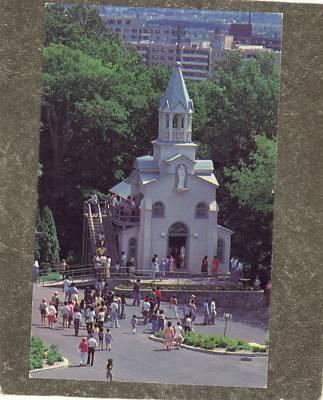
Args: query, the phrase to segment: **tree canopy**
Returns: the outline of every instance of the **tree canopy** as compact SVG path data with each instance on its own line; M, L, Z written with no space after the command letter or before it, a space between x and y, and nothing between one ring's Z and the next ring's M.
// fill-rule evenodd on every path
M171 71L164 66L149 68L143 64L135 51L128 48L112 33L108 31L95 8L85 5L66 7L51 5L46 8L46 34L43 52L43 84L39 180L39 204L41 209L48 205L57 221L57 233L64 256L72 249L76 254L81 254L82 209L85 196L92 192L107 193L108 189L130 172L134 158L151 151L151 142L158 134L158 101L166 87ZM234 230L232 249L249 262L259 258L261 254L271 249L272 195L268 196L268 189L273 181L275 162L273 157L277 132L277 115L279 92L279 73L271 55L264 55L253 61L244 62L237 52L231 52L216 67L211 78L200 82L186 82L190 96L194 100L195 111L193 119L193 139L201 144L198 152L199 158L212 158L220 185L217 198L220 206L219 222Z

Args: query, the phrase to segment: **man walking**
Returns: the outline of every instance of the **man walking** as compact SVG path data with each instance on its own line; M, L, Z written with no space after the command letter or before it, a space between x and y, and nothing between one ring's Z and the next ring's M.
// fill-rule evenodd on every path
M119 306L118 302L116 298L115 297L113 301L111 304L111 328L113 327L113 323L115 323L115 327L118 328L120 327L118 321Z
M134 297L133 302L133 306L137 305L138 308L140 305L141 298L140 291L140 279L137 279L135 283L134 281L133 289Z
M90 338L88 341L88 355L87 364L93 366L94 358L95 351L98 345L97 341L93 336L91 333Z

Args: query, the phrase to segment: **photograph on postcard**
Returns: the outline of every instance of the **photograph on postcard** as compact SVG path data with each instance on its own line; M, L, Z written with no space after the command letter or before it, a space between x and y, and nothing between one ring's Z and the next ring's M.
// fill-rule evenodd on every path
M42 82L40 140L35 238L35 260L32 268L33 292L30 373L32 378L250 387L266 387L269 346L269 319L271 284L273 226L282 26L283 16L277 13L158 8L48 4L45 9L44 44L42 51Z

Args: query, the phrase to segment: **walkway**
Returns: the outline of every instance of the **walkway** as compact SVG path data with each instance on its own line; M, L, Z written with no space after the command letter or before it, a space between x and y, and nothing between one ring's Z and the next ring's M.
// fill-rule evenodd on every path
M232 356L224 356L200 353L184 350L167 352L162 344L148 340L150 324L145 326L139 324L136 335L132 334L129 320L133 313L140 315L140 311L138 307L127 306L126 311L127 320L120 320L121 327L112 329L114 340L111 352L104 351L96 352L94 367L80 368L79 363L78 344L80 340L73 335L74 330L62 330L60 323L57 329L42 328L40 324L38 307L42 298L51 298L54 289L34 285L32 328L32 334L39 337L47 344L57 344L64 356L69 359L71 365L67 368L30 373L32 377L42 378L96 380L100 381L105 380L105 367L107 359L111 357L114 361L114 379L118 381L150 382L161 383L213 385L249 387L266 387L267 357L255 358L250 361L242 361L240 357ZM259 327L253 327L242 322L229 321L227 333L231 338L235 336L245 340L263 342L267 331ZM196 331L223 334L224 322L219 320L215 327L196 326ZM80 335L87 333L82 327ZM169 313L168 308L165 308L167 316ZM199 371L193 374L192 371Z

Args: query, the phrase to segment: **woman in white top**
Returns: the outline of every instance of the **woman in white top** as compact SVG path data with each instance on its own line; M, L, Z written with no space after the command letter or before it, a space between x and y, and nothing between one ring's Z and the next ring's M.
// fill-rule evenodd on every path
M183 329L180 322L177 322L177 326L175 328L175 333L174 340L175 338L176 348L179 349L180 349L181 343L182 343L184 339L182 335L182 331Z

